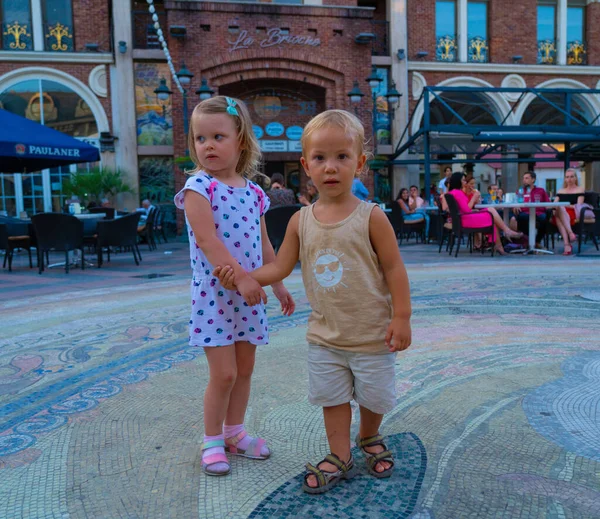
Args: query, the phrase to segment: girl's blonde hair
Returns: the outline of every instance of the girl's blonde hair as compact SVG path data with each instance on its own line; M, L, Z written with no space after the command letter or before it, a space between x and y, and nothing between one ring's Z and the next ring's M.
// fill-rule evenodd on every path
M195 150L195 140L193 119L201 114L224 114L230 117L234 121L238 134L238 141L241 152L236 168L236 173L251 179L257 176L263 176L260 171L261 155L260 147L252 128L252 122L248 108L241 100L234 98L228 98L224 96L216 96L198 103L193 111L188 136L188 144L191 159L196 166L195 170L190 173L194 174L204 167L199 160ZM234 107L238 115L228 112L228 99L235 103Z
M326 127L337 127L353 135L354 141L358 148L359 156L366 153L368 159L372 155L365 150L366 146L364 126L356 116L344 110L332 109L321 113L311 119L305 127L301 139L302 153L306 158L308 141L312 133ZM368 170L367 162L365 162L365 169Z

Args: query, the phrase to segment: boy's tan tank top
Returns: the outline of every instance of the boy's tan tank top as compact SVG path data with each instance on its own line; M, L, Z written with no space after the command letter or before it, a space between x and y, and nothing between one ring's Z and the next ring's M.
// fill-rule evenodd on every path
M385 336L392 314L391 297L383 273L369 237L369 219L375 204L361 202L347 218L335 224L322 224L313 215L313 205L301 209L299 226L300 256L303 280L312 310L308 324L307 339L309 343L340 349L371 353L388 351L385 345Z

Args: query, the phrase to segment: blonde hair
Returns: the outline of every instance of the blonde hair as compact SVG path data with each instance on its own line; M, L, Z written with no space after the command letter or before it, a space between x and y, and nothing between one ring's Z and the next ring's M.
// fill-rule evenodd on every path
M354 115L344 110L332 109L323 112L312 118L305 127L301 139L302 153L306 158L308 141L310 137L315 131L328 127L337 127L353 135L354 142L358 146L359 156L366 154L368 159L371 154L365 151L366 144L364 127L358 118ZM368 170L367 161L364 166Z
M579 186L578 180L578 176L577 172L575 168L567 168L569 169L565 170L564 177L565 178L567 173L571 171L574 175L575 177L575 185L578 186Z
M240 175L251 179L258 176L265 176L260 172L261 154L260 147L252 128L252 122L248 108L241 100L234 98L228 98L235 102L235 108L239 115L232 115L227 112L228 104L226 96L216 96L198 103L193 111L188 136L188 145L190 152L190 157L197 168L189 173L193 174L204 168L195 152L194 118L202 114L226 114L234 121L238 134L238 142L241 152L235 171Z

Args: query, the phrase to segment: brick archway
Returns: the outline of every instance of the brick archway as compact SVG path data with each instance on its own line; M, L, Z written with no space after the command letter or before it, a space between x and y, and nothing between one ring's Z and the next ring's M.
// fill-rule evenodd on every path
M210 84L215 87L239 81L241 75L244 80L253 79L283 79L304 82L324 88L326 92L326 101L327 107L344 107L347 103L347 96L346 91L350 88L349 81L344 74L318 59L312 58L305 52L300 52L290 56L288 52L274 51L258 56L253 50L238 54L237 59L228 62L224 60L228 55L217 56L207 61L202 68L203 76L207 78Z

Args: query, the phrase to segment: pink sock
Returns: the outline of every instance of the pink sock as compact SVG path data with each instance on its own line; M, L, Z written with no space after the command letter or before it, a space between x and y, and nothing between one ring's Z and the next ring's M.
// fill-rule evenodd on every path
M225 438L229 438L233 437L246 430L243 423L238 425L224 425L224 434ZM246 450L251 442L255 438L247 435L236 445L241 449ZM261 449L261 456L268 456L271 452L265 444Z
M213 447L203 451L202 456L204 460L204 458L214 454L225 454L224 447ZM217 472L227 472L229 469L229 465L225 463L218 462L210 466L211 470ZM224 434L214 436L204 436L204 443L217 440L224 440Z

